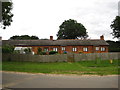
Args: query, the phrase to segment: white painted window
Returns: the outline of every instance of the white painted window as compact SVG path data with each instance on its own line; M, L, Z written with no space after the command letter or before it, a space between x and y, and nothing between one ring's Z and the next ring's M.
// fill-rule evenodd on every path
M72 51L76 52L77 50L77 48L72 48Z
M99 47L96 47L95 50L98 51L99 51Z
M101 51L105 51L105 47L101 47Z
M53 48L53 51L58 51L58 48Z
M86 47L82 49L84 50L83 51L87 52L88 50L88 48Z
M65 47L62 47L62 51L65 51Z

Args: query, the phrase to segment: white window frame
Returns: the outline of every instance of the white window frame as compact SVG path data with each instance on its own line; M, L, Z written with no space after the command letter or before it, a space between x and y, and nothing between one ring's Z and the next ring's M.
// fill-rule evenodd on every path
M99 47L95 47L95 50L98 51L99 51Z
M105 47L101 47L101 51L105 51L107 49Z
M84 52L88 52L88 47L84 47L83 50Z
M53 48L53 51L58 51L58 48Z
M71 51L76 52L77 50L77 48L75 47L71 49L73 50Z
M62 47L62 51L65 51L65 47Z

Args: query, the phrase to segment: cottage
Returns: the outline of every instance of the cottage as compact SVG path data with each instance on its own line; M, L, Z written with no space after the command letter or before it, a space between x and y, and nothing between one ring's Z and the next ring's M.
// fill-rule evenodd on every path
M82 40L78 39L69 39L57 40L53 40L53 36L50 36L50 40L3 40L3 45L7 44L12 45L14 45L16 47L27 47L31 48L34 53L37 53L39 47L40 49L41 47L42 51L43 51L47 53L47 52L52 51L56 51L61 54L65 52L81 53L106 53L108 52L108 48L109 44L104 40L104 36L100 36L100 39L93 39L95 40L89 39L91 40L87 39Z

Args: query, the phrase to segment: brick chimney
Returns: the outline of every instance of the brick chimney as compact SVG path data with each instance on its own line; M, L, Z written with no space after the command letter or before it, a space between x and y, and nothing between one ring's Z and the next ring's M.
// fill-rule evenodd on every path
M0 35L0 40L2 40L2 37Z
M50 40L53 40L53 36L50 36Z
M104 35L100 36L100 40L104 40L104 36L102 36Z

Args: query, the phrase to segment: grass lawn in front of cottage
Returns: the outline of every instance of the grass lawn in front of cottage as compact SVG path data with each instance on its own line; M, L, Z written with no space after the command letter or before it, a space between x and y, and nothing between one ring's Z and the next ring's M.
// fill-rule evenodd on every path
M118 63L120 60L113 60L113 62L111 65L109 60L102 60L98 63L95 62L97 61L82 61L70 63L71 62L60 62L48 63L32 62L20 62L6 61L2 62L2 70L5 71L10 71L21 72L36 73L54 74L70 74L85 75L116 75L120 74L118 72L119 67Z

